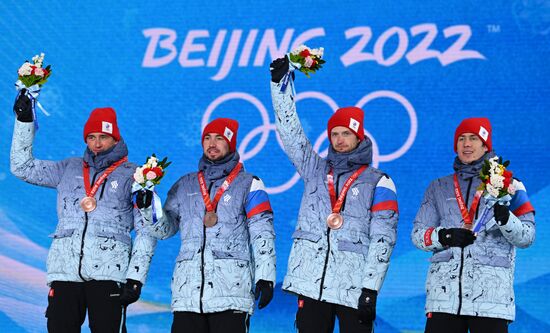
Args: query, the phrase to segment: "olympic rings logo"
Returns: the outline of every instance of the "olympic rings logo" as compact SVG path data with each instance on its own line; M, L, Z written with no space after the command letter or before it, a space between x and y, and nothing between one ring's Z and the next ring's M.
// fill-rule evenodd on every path
M202 117L201 128L204 128L209 122L211 116L218 106L225 102L232 100L243 100L253 105L259 112L262 124L246 134L239 144L238 151L243 162L252 158L260 152L266 145L271 131L275 132L279 146L283 149L282 141L276 131L276 125L270 122L269 114L262 102L252 95L242 92L230 92L220 96L210 103ZM386 98L393 100L399 103L407 113L409 120L409 132L405 141L399 148L392 152L387 154L380 154L379 145L373 136L365 129L365 134L372 140L373 156L373 166L378 168L379 162L389 162L398 159L408 151L414 142L417 132L418 124L415 110L411 103L403 96L396 92L387 90L380 90L368 94L364 96L357 102L355 106L362 108L370 102L377 99ZM310 91L298 93L295 98L297 104L300 100L311 99L317 99L328 105L334 113L339 107L333 99L320 92ZM300 177L296 171L291 179L280 185L273 187L267 187L266 189L269 194L274 194L281 193L289 189L296 184ZM326 131L323 131L317 138L313 144L313 148L321 157L325 157L328 152L328 148L321 151L318 150L327 138ZM255 146L248 150L249 143L258 135L261 135Z

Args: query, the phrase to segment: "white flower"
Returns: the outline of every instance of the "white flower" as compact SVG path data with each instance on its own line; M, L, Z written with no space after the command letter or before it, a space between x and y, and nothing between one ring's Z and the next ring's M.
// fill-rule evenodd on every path
M41 68L44 60L44 53L39 54L41 55L35 55L32 59L35 66Z
M293 55L297 55L301 53L304 50L309 48L303 44L299 46L291 52Z
M144 183L145 180L143 175L143 171L141 167L137 167L135 172L133 176L134 180L138 183L140 184Z
M157 167L158 163L158 159L156 157L152 156L148 158L148 160L146 164L151 168Z
M487 184L486 187L487 192L492 196L496 198L497 198L499 194L499 190L492 185L491 184Z
M318 49L314 49L310 50L310 53L313 55L319 57L317 58L322 58L324 53L324 49L325 48L321 47Z
M492 174L490 177L490 184L496 188L501 189L504 187L504 177L500 175L496 174Z
M31 74L32 70L31 65L29 62L25 62L19 69L18 71L18 75L21 76L26 76Z

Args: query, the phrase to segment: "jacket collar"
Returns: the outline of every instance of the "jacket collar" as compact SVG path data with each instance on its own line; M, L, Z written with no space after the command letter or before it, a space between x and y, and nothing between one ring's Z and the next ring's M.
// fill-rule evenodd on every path
M337 172L344 172L358 169L360 167L363 165L370 165L372 162L372 142L366 135L365 137L354 150L344 153L336 152L330 144L327 159L328 165L332 168Z
M215 180L227 177L239 162L240 158L238 152L234 152L227 155L222 159L217 161L211 161L203 155L199 161L199 171L202 171L206 180L209 181Z
M128 150L126 145L122 138L119 142L109 149L96 155L87 147L84 153L83 159L89 166L94 168L97 170L101 170L105 169L115 162L128 155Z

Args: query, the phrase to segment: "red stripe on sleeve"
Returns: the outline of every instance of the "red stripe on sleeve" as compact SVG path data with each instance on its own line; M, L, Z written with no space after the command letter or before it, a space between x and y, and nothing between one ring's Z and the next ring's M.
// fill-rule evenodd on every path
M432 244L431 236L435 228L431 227L432 228L428 228L424 235L424 242L425 246L431 246Z
M515 210L513 211L514 215L519 216L526 214L530 212L534 212L535 211L534 208L529 201L523 204Z
M262 212L268 211L272 211L269 200L264 202L256 206L247 213L247 218L251 218L253 216Z
M371 209L372 212L384 210L392 210L396 212L398 212L398 206L397 201L391 200L389 201L385 201L374 205Z

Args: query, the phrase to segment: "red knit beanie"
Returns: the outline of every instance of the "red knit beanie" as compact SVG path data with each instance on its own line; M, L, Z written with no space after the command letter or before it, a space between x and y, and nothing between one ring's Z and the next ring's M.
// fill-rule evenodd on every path
M114 109L110 107L103 108L97 108L92 111L84 127L84 141L86 142L87 135L91 133L103 133L111 136L116 141L120 141L120 136L119 129L117 123L116 114Z
M364 114L363 110L357 107L344 107L337 110L330 118L328 122L327 130L327 134L330 142L331 135L331 131L334 127L341 126L345 127L351 130L358 138L361 142L364 138L364 129L363 124L364 118Z
M457 144L459 136L465 133L472 133L479 137L483 142L489 151L492 151L492 130L490 122L488 118L467 118L462 121L457 128L455 132L454 139L454 151L457 152Z
M225 140L228 143L230 152L234 152L236 149L237 134L239 123L235 120L227 118L217 118L207 124L203 131L202 135L201 142L203 142L206 135L210 133L215 133L221 135Z

